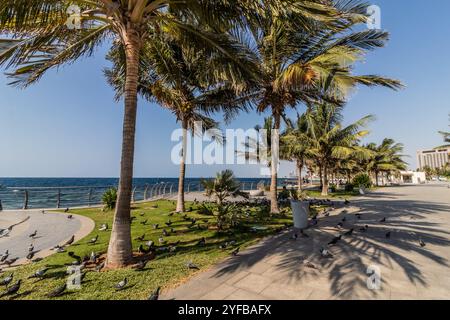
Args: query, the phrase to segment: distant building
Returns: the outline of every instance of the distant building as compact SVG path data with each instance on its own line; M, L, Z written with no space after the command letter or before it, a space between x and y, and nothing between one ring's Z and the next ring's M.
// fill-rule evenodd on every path
M399 182L402 184L424 184L426 181L426 177L425 172L402 171L401 171L400 173L400 177Z
M417 151L417 160L420 171L427 167L434 169L441 169L450 163L450 146L445 146L447 147L438 148L430 150L423 150Z

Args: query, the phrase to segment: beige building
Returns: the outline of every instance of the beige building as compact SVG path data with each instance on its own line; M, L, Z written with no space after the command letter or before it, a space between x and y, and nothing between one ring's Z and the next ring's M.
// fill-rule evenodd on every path
M448 164L450 164L450 146L446 147L429 150L425 150L417 151L417 161L420 171L425 167L429 167L433 169L440 169L444 167Z

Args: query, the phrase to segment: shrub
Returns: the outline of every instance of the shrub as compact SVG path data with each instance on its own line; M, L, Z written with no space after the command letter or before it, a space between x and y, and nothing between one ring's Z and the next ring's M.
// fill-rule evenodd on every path
M104 205L103 210L108 211L106 210L111 210L115 209L116 204L117 200L117 189L115 188L111 188L107 190L106 190L102 197L102 201Z
M331 192L334 193L337 191L337 187L336 184L331 184L329 188L330 188Z
M354 189L354 185L351 183L347 183L345 186L345 191L348 192L352 192Z
M356 187L362 186L366 188L370 188L372 184L370 177L366 174L362 173L354 177L352 184Z

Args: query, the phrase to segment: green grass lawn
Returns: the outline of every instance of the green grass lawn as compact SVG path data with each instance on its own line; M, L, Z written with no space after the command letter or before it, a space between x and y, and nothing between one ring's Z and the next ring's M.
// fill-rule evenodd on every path
M81 290L69 291L61 297L54 299L147 299L150 293L159 286L166 288L173 286L185 280L198 271L190 270L186 267L186 263L191 261L200 267L200 271L205 269L228 256L233 249L238 246L242 248L254 243L262 237L274 233L292 224L292 218L288 212L284 215L270 217L257 207L241 209L248 212L249 216L240 217L241 227L221 233L211 229L188 228L190 222L184 220L181 214L167 215L175 209L175 202L163 200L161 201L135 204L132 211L132 216L136 217L132 224L133 247L137 256L137 250L140 244L144 244L149 240L153 240L155 244L159 246L158 240L162 233L162 229L171 230L164 223L171 219L175 233L164 238L171 243L181 240L175 252L157 253L156 257L148 263L144 271L139 271L129 268L118 270L97 272L93 270L86 273ZM48 299L45 295L66 282L66 274L67 266L75 260L66 253L56 253L39 262L19 267L14 272L14 282L22 278L22 287L15 299ZM111 229L113 212L103 212L97 208L73 210L69 212L89 217L95 221L96 227L91 234L66 249L81 257L89 255L93 252L104 254L106 252L111 231L97 231L103 223L107 223ZM188 217L196 218L199 224L205 226L210 222L215 221L213 217L198 214L193 204L188 204L187 208L192 207L192 211L187 213ZM32 273L46 266L51 268L42 280L34 279L27 279ZM114 285L126 277L129 283L127 288L121 291L116 291ZM225 250L219 249L219 244L232 240L236 240L236 246ZM250 226L265 226L266 230L255 232L250 231ZM99 234L98 242L94 245L87 244L88 240ZM197 241L203 237L207 238L205 246L197 246ZM145 233L144 242L135 239ZM152 224L160 224L159 229L154 229ZM10 272L4 272L1 278ZM146 219L146 225L141 224Z

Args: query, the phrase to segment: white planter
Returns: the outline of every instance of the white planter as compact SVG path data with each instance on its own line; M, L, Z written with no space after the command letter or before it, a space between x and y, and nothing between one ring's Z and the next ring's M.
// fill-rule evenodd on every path
M309 202L307 201L295 201L291 200L291 206L293 215L294 227L298 229L303 229L307 228L308 224L309 208Z

